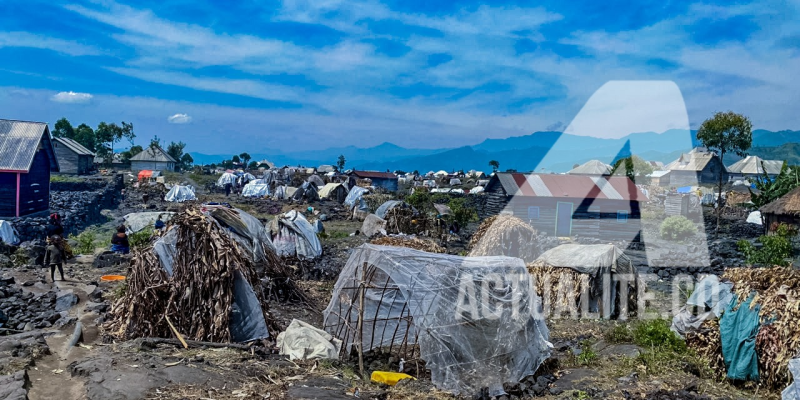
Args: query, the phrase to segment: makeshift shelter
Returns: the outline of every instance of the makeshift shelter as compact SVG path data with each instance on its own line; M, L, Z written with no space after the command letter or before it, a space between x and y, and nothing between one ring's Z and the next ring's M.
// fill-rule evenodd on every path
M343 341L345 356L359 343L364 351L381 348L406 359L422 359L431 373L431 380L437 388L459 394L474 394L487 387L491 396L504 395L503 383L516 382L533 373L549 355L548 329L537 312L542 302L532 289L526 268L520 259L505 257L467 257L428 253L412 249L365 244L354 250L337 280L330 302L323 314L323 329Z
M632 262L622 250L613 245L594 245L564 244L545 252L533 262L528 265L529 272L536 277L537 291L540 296L549 291L553 300L549 303L566 310L587 311L591 313L598 313L605 318L610 318L620 315L623 309L627 314L636 310L636 302L638 274ZM573 291L564 295L572 304L557 304L565 298L558 299L560 287L562 291L569 288L569 282ZM564 274L564 269L576 272ZM627 298L620 297L620 293L627 294ZM553 286L547 287L548 281Z
M15 229L11 223L4 220L0 220L0 241L6 244L15 245L19 244L20 241L17 233Z
M314 183L310 182L304 182L294 193L291 198L295 200L315 201L319 201L319 196L317 187Z
M351 210L355 208L363 209L368 210L366 203L363 198L363 195L368 194L369 190L365 188L357 186L353 186L345 199L343 204Z
M347 196L348 192L346 188L343 184L339 183L329 183L324 186L318 192L320 199L329 199L335 201L339 203L343 203Z
M221 175L216 184L219 187L223 187L227 184L235 185L237 180L237 176L230 172L226 172Z
M127 279L128 289L123 297L114 304L111 312L112 320L106 327L112 335L125 339L140 337L173 337L176 330L188 339L219 342L244 342L271 337L265 312L262 306L266 302L257 270L265 266L265 274L273 282L282 281L288 275L267 243L252 237L250 222L243 212L222 207L205 206L185 210L170 221L168 233L152 246L135 253ZM259 261L252 258L252 252L243 243L261 247L262 253L267 257Z
M191 186L176 185L171 188L169 192L165 195L164 200L170 202L178 202L193 201L197 200L194 190Z
M272 240L279 256L288 257L296 257L302 260L317 258L322 255L322 247L313 227L306 219L303 215L294 210L292 210L272 220L269 226L271 234Z
M800 229L800 187L798 187L779 198L760 208L765 224L769 229L768 234L773 233L779 223L784 223Z
M473 235L470 244L470 256L508 256L521 258L526 262L532 262L545 250L541 248L536 231L531 226L520 219L510 215L497 215L484 220Z
M147 170L140 170L137 175L137 180L140 182L155 182L157 178L161 176L161 171Z
M459 178L453 178L449 180L449 185L454 186L463 184Z
M282 200L286 199L291 198L291 194L288 193L288 187L284 185L280 186L277 186L273 195L274 198L277 199Z
M484 187L480 186L476 186L469 190L469 194L479 194L485 192Z
M388 211L394 208L399 206L404 207L410 207L408 204L400 200L389 200L380 205L376 210L375 213L379 218L385 219Z
M173 212L142 212L138 213L132 213L128 214L123 217L125 227L128 234L139 232L148 227L153 227L159 216L160 216L165 223L172 219L176 213Z
M238 182L242 185L244 185L252 181L258 180L255 176L250 173L242 173L238 178Z
M243 187L241 195L243 197L265 197L270 194L269 185L267 184L259 183L259 180L255 180L250 182Z
M368 179L375 188L380 187L392 191L398 190L398 176L389 172L363 171L355 170L351 172L351 176L361 179Z
M319 188L319 187L323 187L325 184L324 180L319 176L315 174L316 175L312 175L307 178L307 182L313 183L315 185Z

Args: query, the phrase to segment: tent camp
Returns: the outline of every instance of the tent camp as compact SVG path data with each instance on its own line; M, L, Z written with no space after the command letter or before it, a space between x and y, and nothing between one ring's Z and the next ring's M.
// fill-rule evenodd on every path
M4 220L0 220L0 241L6 244L17 245L20 241L17 233L13 226L10 222Z
M165 196L164 200L170 202L179 202L192 201L197 200L194 190L191 186L175 185L170 190Z
M270 193L268 184L262 184L260 180L256 180L250 182L243 187L241 195L243 197L267 197Z
M313 259L322 255L322 249L321 244L313 226L306 219L303 215L294 210L292 210L272 220L269 226L272 240L277 250L277 255L285 257L291 257L295 256L301 260L308 259Z
M229 184L233 185L236 183L237 179L236 175L233 174L228 172L224 172L218 180L217 182L217 186L219 187L223 187L227 184Z
M348 192L345 186L341 183L328 183L319 190L319 195L320 199L326 199L333 200L339 203L343 203L347 196Z
M540 275L551 274L553 289L557 289L564 280L559 269L570 269L580 275L588 276L588 289L589 299L575 299L582 302L588 301L588 311L594 313L600 312L604 318L611 318L619 315L622 307L630 311L636 310L635 300L637 292L637 286L638 274L631 261L620 249L613 245L600 244L596 245L565 244L544 252L540 257L528 266L531 273L538 278L544 278ZM619 297L620 292L629 294L627 302ZM604 290L604 278L609 280L608 293ZM573 278L574 290L580 291L579 284ZM619 287L627 281L627 288ZM537 279L538 283L543 283L545 279ZM543 286L538 286L537 290L541 291ZM557 292L550 290L553 295ZM576 310L583 310L580 306Z
M142 212L138 213L131 213L124 216L123 218L127 233L130 234L142 231L146 228L154 226L155 223L159 216L161 217L163 222L167 222L176 214L173 212Z
M323 314L323 329L344 342L343 351L345 356L360 342L364 351L379 348L385 349L407 359L409 350L419 345L419 356L431 372L431 380L437 388L455 393L473 394L488 386L490 396L503 395L503 382L516 382L533 373L549 355L548 328L535 311L541 307L541 301L530 286L530 277L521 259L506 257L467 257L429 253L413 249L365 244L353 250L335 285L330 302ZM495 287L504 290L491 290L489 281Z
M451 180L450 178L449 184L452 186L461 185L462 183L460 179L458 178L452 178Z

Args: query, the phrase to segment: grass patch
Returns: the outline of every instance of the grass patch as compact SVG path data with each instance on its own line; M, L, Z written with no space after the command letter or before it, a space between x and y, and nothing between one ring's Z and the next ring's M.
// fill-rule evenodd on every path
M51 174L50 178L50 182L68 182L75 183L84 182L81 178L65 175Z
M150 243L150 240L153 235L153 227L147 227L141 231L131 234L128 238L131 250L146 246Z
M632 343L634 339L633 336L633 332L629 324L618 324L613 327L604 333L604 338L607 342L614 343Z
M685 342L670 329L670 324L667 320L661 319L654 319L652 320L647 320L637 323L633 330L633 341L638 345L647 348L657 347L666 349L680 354L686 353L687 349Z
M349 237L348 233L344 231L333 231L327 232L328 231L324 232L318 233L318 237L321 239L340 239L344 238Z
M594 342L590 340L584 340L580 342L580 347L577 351L573 350L566 361L566 364L573 367L596 365L600 357L599 356L593 347Z
M219 176L211 174L208 175L204 174L200 174L192 173L188 175L190 179L199 185L199 186L204 187L210 184L215 184L219 178Z
M103 232L99 232L93 228L89 228L77 235L71 235L67 238L78 243L73 248L73 252L77 254L92 255L97 248L110 248L111 244L111 233Z

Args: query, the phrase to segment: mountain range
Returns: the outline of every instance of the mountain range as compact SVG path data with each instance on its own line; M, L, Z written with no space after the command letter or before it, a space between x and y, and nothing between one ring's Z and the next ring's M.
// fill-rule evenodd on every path
M345 155L347 169L420 171L489 170L489 161L496 160L500 163L501 170L512 169L520 171L530 171L538 166L540 170L551 172L566 172L575 165L594 159L610 163L619 158L634 154L651 161L671 162L681 154L698 145L696 131L680 130L672 130L660 133L650 132L633 133L619 139L606 139L546 131L502 139L487 139L475 145L452 148L431 149L407 148L386 142L374 147L364 148L353 146L340 147L309 151L251 153L252 160L258 161L266 159L279 166L288 165L318 166L325 164L334 165L340 155ZM800 131L782 131L754 130L753 135L753 147L749 153L767 159L786 159L793 163L800 163L800 155L796 154L800 147ZM197 164L218 163L225 159L230 159L231 155L210 155L198 153L190 153ZM730 155L725 158L725 164L731 164L740 158Z

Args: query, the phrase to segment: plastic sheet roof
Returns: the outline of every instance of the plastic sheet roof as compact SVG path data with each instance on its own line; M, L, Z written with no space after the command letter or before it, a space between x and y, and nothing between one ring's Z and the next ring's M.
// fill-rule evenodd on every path
M757 156L748 156L743 159L738 161L729 167L728 170L730 173L760 175L764 174L765 172L770 175L778 175L782 169L783 161L777 160L764 160Z

